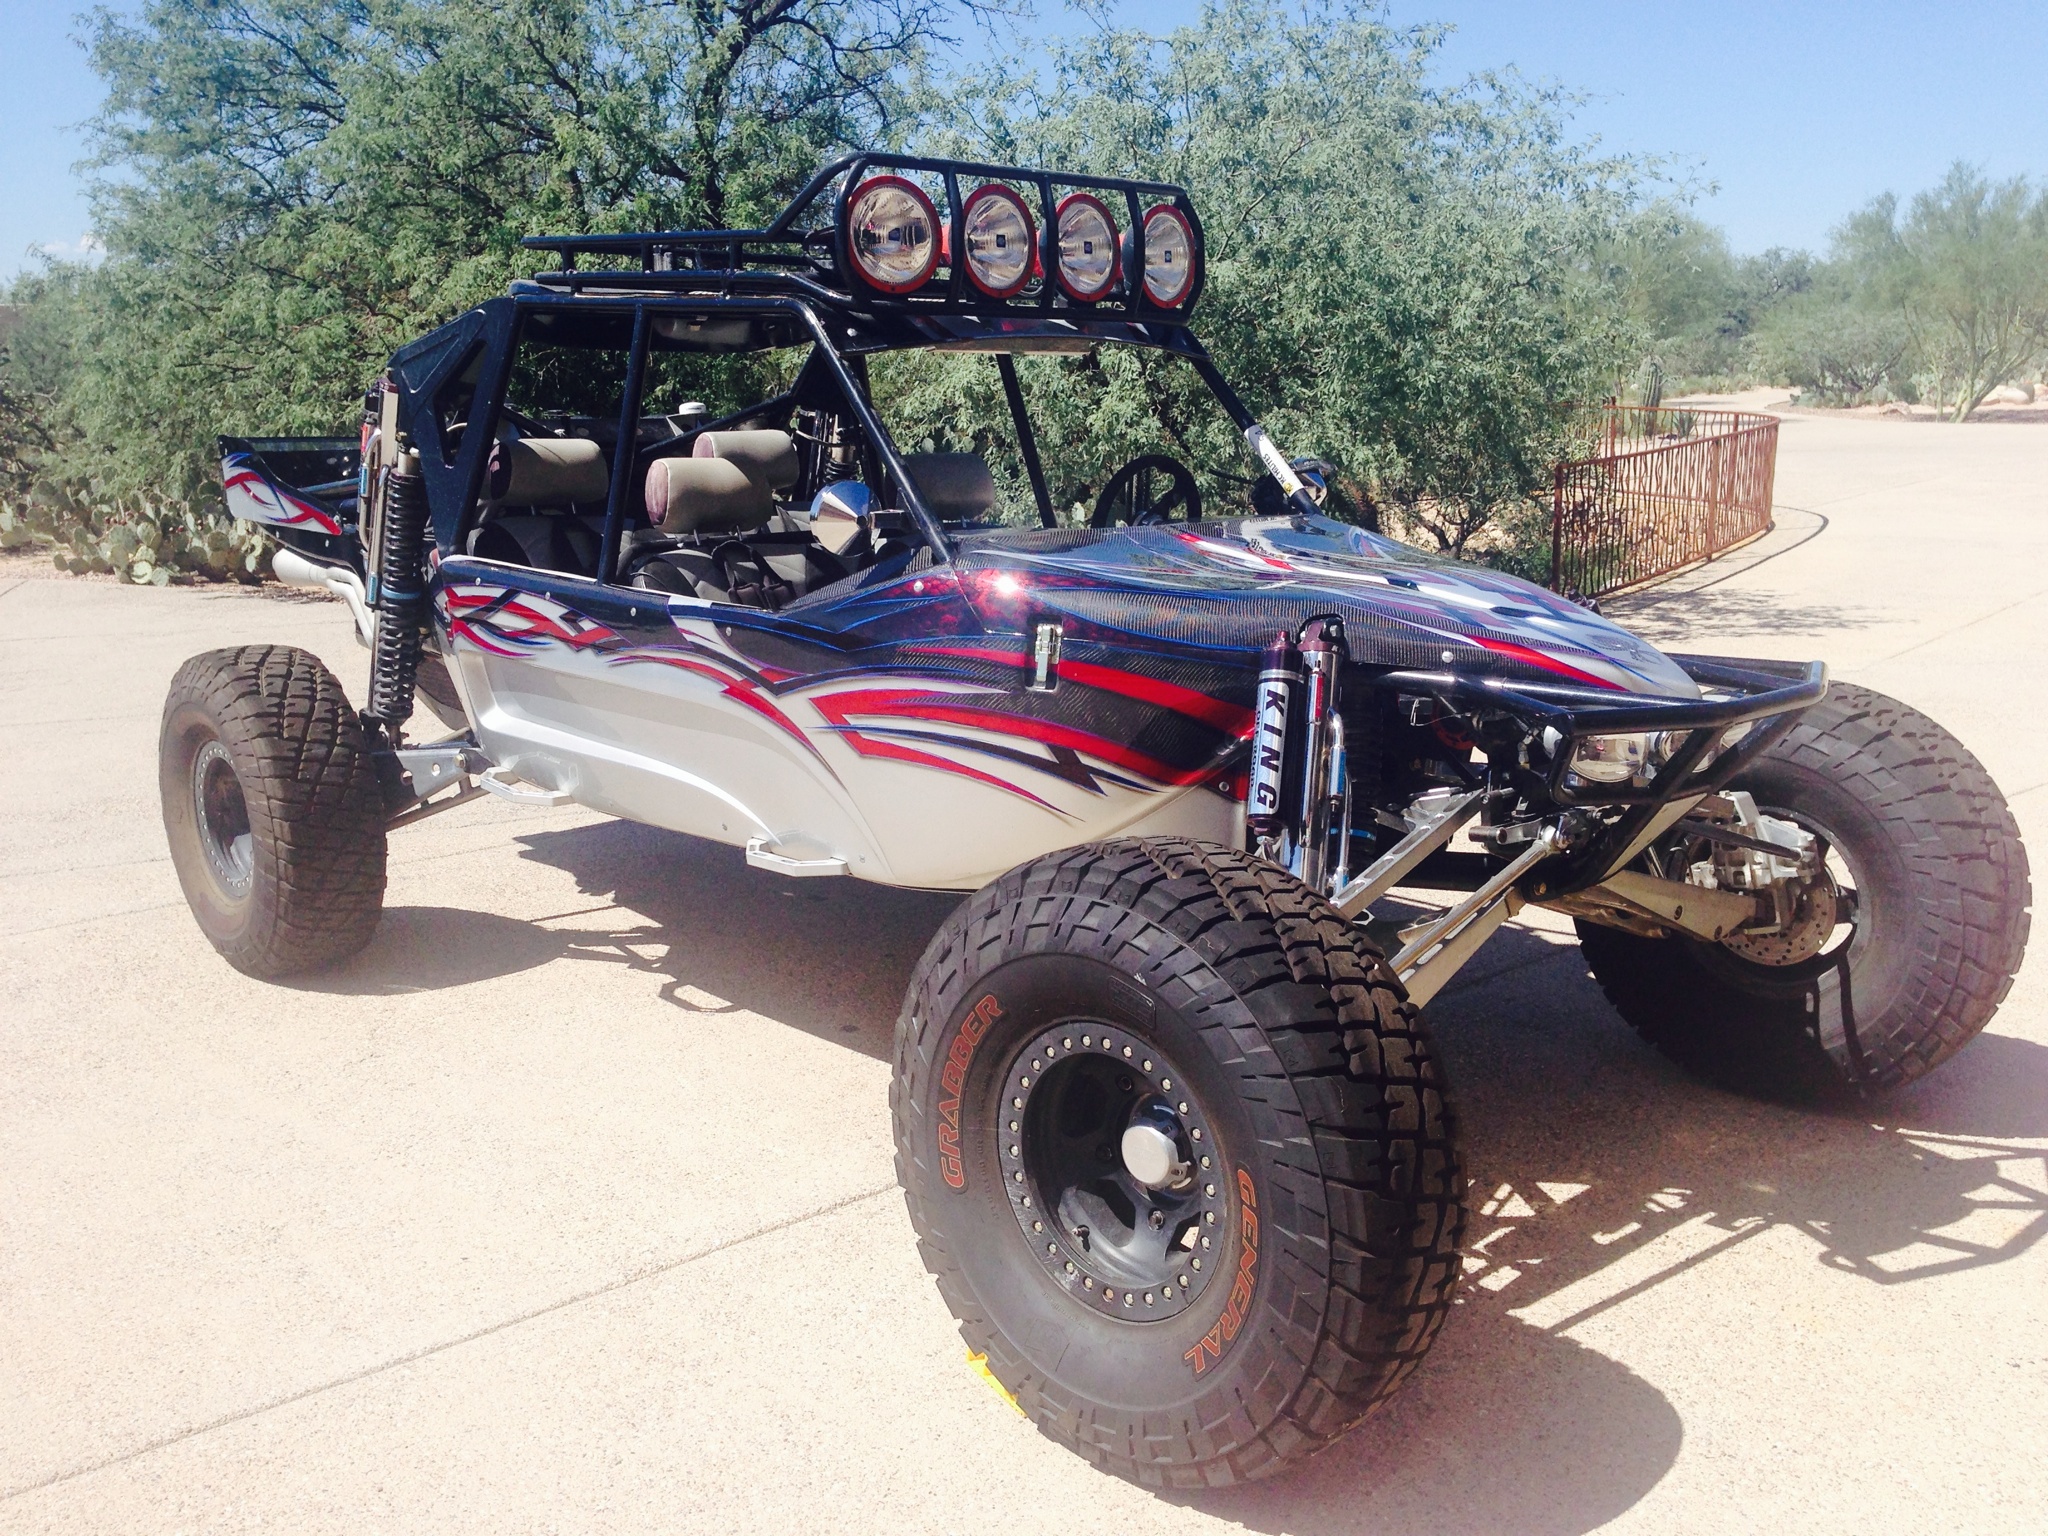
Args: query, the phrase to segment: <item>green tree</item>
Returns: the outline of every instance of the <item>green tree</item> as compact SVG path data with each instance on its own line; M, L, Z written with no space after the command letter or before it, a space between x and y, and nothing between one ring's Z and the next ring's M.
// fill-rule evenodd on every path
M1444 91L1427 83L1438 30L1389 27L1372 6L1313 3L1298 12L1258 0L1225 0L1167 36L1108 26L1054 52L1047 73L984 77L958 85L927 143L994 159L1169 180L1189 187L1204 218L1210 271L1196 326L1251 406L1288 451L1329 459L1353 491L1399 526L1448 551L1462 552L1500 513L1545 487L1565 440L1565 405L1598 397L1638 341L1594 256L1615 234L1636 195L1632 164L1589 156L1568 138L1563 100L1499 77ZM1136 435L1187 458L1214 496L1242 498L1249 476L1242 444L1219 414L1198 407L1199 384L1182 364L1105 352L1033 370L1034 407L1080 464L1068 491L1096 486ZM1000 447L1006 431L985 359L922 360L898 403L933 436L972 436Z
M1627 221L1618 240L1604 255L1626 295L1629 315L1648 336L1651 355L1670 379L1727 380L1744 371L1748 339L1775 309L1812 286L1816 265L1808 254L1776 247L1758 256L1739 257L1731 254L1724 232L1669 199L1657 200Z
M72 375L62 385L69 425L94 449L90 468L118 484L194 490L209 480L216 431L329 431L394 346L531 270L518 238L533 233L747 222L774 207L828 155L849 146L897 142L910 118L917 73L949 7L943 0L176 0L149 0L132 19L102 8L88 25L92 59L109 92L98 119L95 216L107 255L97 271L76 275L92 301L76 308Z
M2048 192L2036 192L2024 177L1995 183L1959 161L1936 187L1915 196L1902 215L1897 198L1887 193L1850 218L1839 235L1838 251L1874 293L1902 317L1924 366L1936 376L1936 395L1955 421L1965 421L1992 390L2022 374L2048 351Z
M88 34L110 97L98 121L97 223L108 254L97 268L52 269L24 290L45 336L33 406L71 469L119 492L199 495L211 487L216 432L328 432L392 348L532 268L516 240L534 232L747 223L769 213L823 159L847 146L920 147L1181 181L1193 190L1210 233L1210 279L1199 328L1282 444L1333 460L1347 489L1429 543L1463 552L1502 511L1542 489L1565 442L1565 405L1598 397L1643 341L1597 252L1612 244L1636 197L1633 165L1586 154L1566 134L1567 101L1503 78L1442 90L1426 81L1437 32L1390 27L1366 5L1229 0L1166 38L1104 25L1033 76L990 65L952 83L931 80L929 46L969 0L151 0L131 17L97 12ZM1217 495L1243 497L1249 472L1241 443L1185 367L1158 356L1110 352L1027 367L1027 388L1065 467L1058 494L1084 504L1132 437L1149 437L1193 463ZM977 443L1016 472L1000 397L988 360L951 357L879 370L915 438Z
M1803 396L1821 404L1851 405L1886 396L1909 396L1916 359L1913 335L1904 315L1869 279L1869 274L1852 261L1838 259L1813 268L1808 285L1771 308L1747 341L1750 365L1762 374L1800 388Z

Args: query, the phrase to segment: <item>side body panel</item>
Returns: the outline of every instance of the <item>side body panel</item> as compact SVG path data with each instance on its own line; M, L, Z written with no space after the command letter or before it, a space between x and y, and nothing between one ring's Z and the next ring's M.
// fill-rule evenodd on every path
M1170 651L1073 640L1062 650L1052 690L1031 690L1031 610L1016 604L1015 622L986 625L949 566L856 578L777 613L629 589L480 560L442 561L435 580L436 624L485 751L517 774L602 811L738 845L757 837L795 858L841 857L852 874L892 884L973 890L1024 859L1133 828L1233 841L1241 836L1241 785L1235 763L1250 723L1251 674L1236 661L1191 661Z

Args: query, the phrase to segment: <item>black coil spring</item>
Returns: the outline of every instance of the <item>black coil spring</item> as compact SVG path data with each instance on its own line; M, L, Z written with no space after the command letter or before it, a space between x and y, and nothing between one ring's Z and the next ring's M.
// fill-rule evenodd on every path
M412 715L426 606L423 560L428 510L426 486L413 457L401 461L389 482L380 541L378 615L366 714L395 727Z

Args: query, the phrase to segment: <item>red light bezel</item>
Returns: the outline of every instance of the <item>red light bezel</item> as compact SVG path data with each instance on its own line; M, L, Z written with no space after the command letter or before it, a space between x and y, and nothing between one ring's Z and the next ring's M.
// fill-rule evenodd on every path
M1157 308L1176 311L1186 308L1194 293L1200 264L1199 241L1192 222L1180 209L1171 204L1162 203L1145 210L1139 220L1139 238L1143 241L1145 229L1157 214L1169 215L1180 225L1186 237L1190 259L1181 297L1170 303L1157 299L1152 293L1142 271L1139 276L1139 285L1147 302Z
M848 193L842 237L845 244L848 264L862 281L878 291L893 295L902 295L916 291L930 281L940 262L946 239L946 227L940 219L933 199L916 183L900 176L886 174L866 178ZM932 231L930 256L921 273L913 280L901 283L890 283L872 276L860 263L854 244L852 221L859 202L869 192L887 186L907 191L922 205Z
M1060 200L1055 209L1055 221L1052 233L1052 262L1059 287L1070 299L1080 303L1097 303L1113 294L1122 276L1121 244L1123 235L1104 200L1084 191L1075 191ZM1101 214L1108 228L1111 259L1110 270L1102 286L1092 293L1084 293L1069 281L1063 264L1057 259L1061 225L1066 209L1077 202L1089 203Z
M958 255L958 260L970 283L985 296L999 300L1006 300L1021 292L1039 271L1038 230L1028 205L1022 196L1012 188L999 183L985 183L970 193L962 203L961 222L963 241L967 222L977 204L986 196L1005 198L1014 204L1023 218L1028 235L1027 245L1029 257L1025 270L1012 286L999 289L982 281L964 249Z

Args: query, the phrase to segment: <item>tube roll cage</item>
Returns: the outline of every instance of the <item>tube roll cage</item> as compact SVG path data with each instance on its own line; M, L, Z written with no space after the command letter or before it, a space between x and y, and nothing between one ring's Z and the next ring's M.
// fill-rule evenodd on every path
M918 491L864 387L814 308L800 299L770 297L727 298L676 292L640 292L600 298L521 294L492 301L442 330L460 333L419 360L426 366L409 367L407 352L395 357L392 375L401 395L401 425L417 440L432 499L435 539L444 555L451 552L476 503L500 417L504 386L525 317L552 309L581 314L602 310L631 315L631 349L619 417L619 443L632 444L641 411L646 359L652 340L652 316L665 311L790 316L801 324L898 487L904 503L936 559L950 560L952 547L940 523ZM447 381L475 358L479 347L487 351L476 393L489 404L465 430L459 451L449 455L430 403ZM616 562L637 454L616 453L606 507L601 569L609 575ZM771 401L749 407L726 422L759 414Z
M1563 895L1597 884L1662 829L1699 799L1717 791L1786 732L1802 712L1825 696L1828 680L1825 665L1673 654L1671 658L1702 686L1730 692L1724 699L1671 700L1615 695L1593 689L1400 670L1377 674L1373 686L1437 698L1466 712L1478 707L1515 715L1534 729L1554 728L1561 739L1551 757L1545 782L1552 803L1560 808L1621 806L1624 813L1589 843L1562 855L1530 894L1540 897ZM1572 787L1565 778L1574 743L1583 737L1643 731L1684 731L1686 739L1649 784ZM1731 727L1756 722L1727 750L1711 756Z
M808 298L767 293L734 297L663 285L648 289L638 274L617 274L612 281L632 281L631 289L598 293L556 293L525 282L394 354L390 376L400 395L400 426L417 441L429 490L435 539L444 555L452 552L479 493L513 358L526 317L549 311L583 314L601 310L632 316L632 348L619 420L620 442L629 442L642 409L641 388L651 337L650 315L668 311L789 316L799 321L895 481L921 535L939 560L951 560L952 543L904 469L900 453L869 399L855 360L873 351L988 342L1002 364L1005 340L1077 339L1148 347L1188 358L1241 428L1254 420L1189 329L1142 326L1110 313L937 314L825 317ZM479 356L483 354L475 395L489 404L450 454L430 403L449 380ZM631 466L620 458L607 501L603 569L611 570L622 534ZM707 429L740 423L789 397L781 395L709 424ZM1043 520L1050 498L1041 494L1042 469L1032 485ZM1005 391L1014 415L1023 402L1006 381ZM1029 442L1028 417L1017 428ZM787 275L768 280L786 286ZM1026 452L1036 460L1035 440Z

